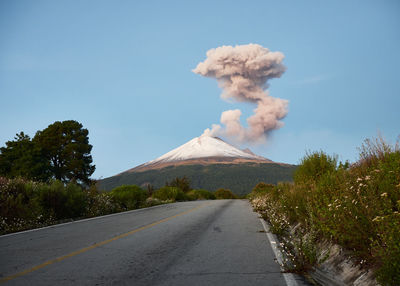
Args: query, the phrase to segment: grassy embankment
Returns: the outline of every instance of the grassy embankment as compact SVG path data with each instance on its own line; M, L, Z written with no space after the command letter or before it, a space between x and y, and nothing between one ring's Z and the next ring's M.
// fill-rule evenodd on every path
M72 183L66 185L59 181L54 181L50 183L40 183L22 179L8 179L0 177L0 234L13 232L50 225L74 219L87 218L162 204L178 201L237 198L229 190L221 189L213 193L206 190L192 190L186 185L187 192L183 192L180 187L166 186L154 191L150 188L146 191L135 185L115 187L111 192L100 192L95 186L85 189ZM177 178L178 182L183 179Z
M337 162L337 158L321 152L309 153L302 160L301 164L295 173L293 184L285 183L276 186L260 183L255 187L250 196L253 205L271 225L271 230L283 238L283 250L287 252L289 260L286 266L292 271L306 271L319 263L319 250L315 245L323 240L338 244L344 248L350 250L359 263L373 270L379 283L383 285L400 285L400 150L398 144L394 147L388 145L381 139L366 140L360 149L360 156L358 161L350 166ZM289 229L293 229L291 233L287 233Z

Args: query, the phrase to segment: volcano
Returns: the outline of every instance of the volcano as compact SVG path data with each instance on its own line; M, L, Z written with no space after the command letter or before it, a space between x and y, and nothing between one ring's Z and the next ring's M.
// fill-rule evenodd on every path
M189 178L192 188L198 189L202 188L207 190L214 191L219 188L227 188L239 195L249 193L254 186L260 182L271 183L275 184L282 181L292 181L292 177L296 166L287 164L274 162L266 158L255 154L249 149L242 150L226 142L220 138L203 135L193 139L163 155L155 159L111 177L99 181L99 187L103 190L110 190L115 187L122 185L129 185L134 184L143 187L151 185L155 188L162 187L167 182L172 180L177 177L181 177L185 176Z
M193 165L197 164L201 165L220 164L238 164L247 162L262 163L274 163L271 160L255 154L249 149L241 150L217 137L211 137L203 134L202 136L193 138L193 139L154 160L148 162L126 171L127 172L138 172L155 169L161 169L170 166L189 165Z

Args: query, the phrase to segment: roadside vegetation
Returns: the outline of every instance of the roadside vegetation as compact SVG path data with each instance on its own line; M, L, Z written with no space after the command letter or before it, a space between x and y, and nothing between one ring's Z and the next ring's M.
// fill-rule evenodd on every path
M150 186L144 189L134 185L125 185L117 187L108 192L98 190L94 183L91 187L85 188L73 182L67 183L56 180L46 183L33 181L21 178L11 179L0 176L0 234L9 233L73 220L98 216L179 201L210 200L236 198L228 189L221 196L221 191L214 193L203 189L193 190L187 178L175 178L173 182L169 182L162 188L155 190ZM180 188L185 185L186 193ZM171 186L181 184L181 187Z
M271 231L282 238L282 248L286 253L288 260L285 265L289 271L306 271L321 262L320 250L316 246L318 242L327 241L337 244L350 251L359 264L374 271L378 282L384 285L400 285L400 152L399 145L391 146L379 138L372 140L366 140L360 149L359 160L353 164L338 162L337 157L328 155L321 151L307 154L302 160L294 176L294 183L282 183L275 185L260 183L255 187L249 197L255 209L270 223Z

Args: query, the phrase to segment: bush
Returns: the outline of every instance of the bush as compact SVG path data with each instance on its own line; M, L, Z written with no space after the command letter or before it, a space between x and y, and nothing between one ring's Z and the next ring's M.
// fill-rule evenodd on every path
M152 197L148 197L146 200L146 206L149 207L159 205L163 203L158 199Z
M37 192L38 198L39 203L42 208L42 211L45 216L49 218L53 218L57 220L69 218L74 218L83 216L85 213L87 201L87 196L80 186L73 183L69 183L66 187L61 181L53 181L50 185L44 184L38 184Z
M255 194L261 194L271 192L275 187L275 185L271 184L263 183L265 182L260 182L253 188L252 193Z
M294 180L296 184L302 183L306 183L317 180L327 173L334 172L337 167L337 156L330 156L321 151L319 152L307 153L305 157L302 159L300 164L296 170L294 174Z
M65 190L66 196L65 211L66 209L65 216L67 218L72 218L83 217L85 214L87 203L87 198L88 200L87 193L81 187L73 183L70 183L66 185Z
M61 181L54 181L49 184L33 182L18 178L16 179L10 179L0 178L0 216L1 232L4 233L22 230L26 229L50 224L58 220L69 218L81 217L86 215L87 198L87 194L80 186L71 183L66 186Z
M237 198L229 189L219 188L215 193L216 200L217 199L235 199Z
M86 216L91 217L99 216L109 214L120 211L120 207L113 199L111 193L107 192L99 192L93 185L88 191L88 199L86 209Z
M183 191L180 189L176 187L173 187L165 186L156 191L153 195L153 198L158 199L162 201L182 201L186 199L186 197Z
M187 193L187 196L189 200L212 200L216 199L215 195L211 192L203 189L199 189L197 190L193 190Z
M7 179L0 176L0 233L6 233L26 229L32 227L40 226L41 225L37 222L42 220L41 212L37 200L34 199L34 195L36 184L34 183L30 183L20 178L14 179Z
M147 191L146 191L135 185L123 185L113 189L111 192L111 196L115 202L120 206L121 210L126 210L135 209L141 207L144 203L147 197Z
M254 188L250 198L255 206L271 224L271 230L282 235L290 225L301 224L300 233L312 233L315 240L322 239L330 240L353 252L353 255L364 261L376 270L377 280L383 285L400 285L400 150L398 145L391 147L380 138L375 140L366 140L360 149L360 157L358 161L349 167L340 163L338 168L336 157L327 155L322 152L316 152L305 156L295 174L295 184L280 184L275 188L271 188L265 191L264 186L259 184ZM315 263L313 251L309 251L310 256L306 259L302 259L305 264ZM292 247L297 248L297 253L305 253L301 243Z
M56 219L61 219L65 217L65 206L67 199L63 183L59 181L54 181L49 185L45 184L41 184L38 188L37 193L38 191L38 200L43 212L46 217L50 217Z

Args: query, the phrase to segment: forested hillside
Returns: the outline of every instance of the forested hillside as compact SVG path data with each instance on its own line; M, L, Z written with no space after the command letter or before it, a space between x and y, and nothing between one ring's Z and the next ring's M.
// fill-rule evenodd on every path
M242 195L250 192L253 187L259 182L263 182L275 184L279 182L283 182L292 181L293 173L296 168L296 165L287 165L268 163L245 163L241 164L218 164L205 166L201 165L170 166L159 170L152 170L141 172L127 172L108 178L99 181L99 188L103 190L110 190L119 185L130 185L135 184L141 186L150 184L156 188L163 186L166 182L178 177L186 176L191 180L191 186L195 189L206 189L211 191L215 191L219 188L226 188L231 190L238 195Z

